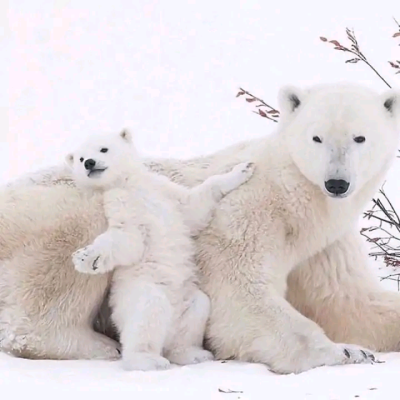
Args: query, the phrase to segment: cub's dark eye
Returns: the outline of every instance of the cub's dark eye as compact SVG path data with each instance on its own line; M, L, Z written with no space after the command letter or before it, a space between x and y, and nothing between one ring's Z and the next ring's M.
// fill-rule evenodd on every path
M84 158L82 156L80 159L80 162L83 162L84 160Z
M108 152L108 148L101 148L100 152L105 153L107 153Z
M357 143L362 143L366 141L364 140L366 140L364 136L358 136L354 138L354 141Z
M314 136L313 139L314 142L318 143L322 143L322 141L320 137L316 136Z

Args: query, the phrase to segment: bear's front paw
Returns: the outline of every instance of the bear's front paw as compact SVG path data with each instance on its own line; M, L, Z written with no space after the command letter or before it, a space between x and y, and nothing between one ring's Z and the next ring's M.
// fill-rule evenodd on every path
M92 274L100 274L105 273L111 271L114 267L108 262L108 257L107 257L93 245L90 245L78 250L72 254L72 260L74 264L75 268L78 272Z
M346 344L340 344L338 345L342 352L342 356L343 364L366 364L380 363L375 357L373 353L367 349L363 348L359 346Z

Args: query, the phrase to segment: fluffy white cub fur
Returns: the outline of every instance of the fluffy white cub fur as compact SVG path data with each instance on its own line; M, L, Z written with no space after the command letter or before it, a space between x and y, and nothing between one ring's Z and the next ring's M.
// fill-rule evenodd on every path
M120 335L123 367L128 370L151 370L168 368L171 362L180 365L192 364L213 359L213 354L202 347L205 330L210 311L210 302L208 296L198 288L197 270L194 260L195 249L192 237L200 233L209 223L216 205L227 194L247 181L253 174L253 162L238 163L229 173L212 176L191 189L177 184L165 177L147 170L136 153L130 132L125 130L118 134L93 136L72 154L67 155L67 162L72 170L74 179L80 190L102 191L105 213L108 223L108 230L96 237L93 243L74 252L72 258L76 271L89 274L102 274L114 271L111 286L110 302L112 310L112 319Z

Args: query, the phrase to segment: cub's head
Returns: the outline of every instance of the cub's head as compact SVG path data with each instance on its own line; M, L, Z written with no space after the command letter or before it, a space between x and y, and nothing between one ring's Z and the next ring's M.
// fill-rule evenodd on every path
M111 186L120 180L134 173L134 168L139 164L139 159L134 146L131 133L127 130L124 130L118 134L100 135L92 136L87 140L75 151L66 156L66 162L71 169L76 183L82 186L102 188Z
M305 90L292 87L282 87L279 96L281 113L280 132L294 162L305 177L320 188L327 196L335 198L344 198L352 195L369 183L381 184L375 180L382 178L394 159L398 148L399 138L400 91L391 90L380 95L364 87L350 84L335 84L315 87Z

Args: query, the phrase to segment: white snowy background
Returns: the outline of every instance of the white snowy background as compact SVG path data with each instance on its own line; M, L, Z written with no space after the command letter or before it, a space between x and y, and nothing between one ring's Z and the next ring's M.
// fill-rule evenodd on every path
M362 50L393 86L399 88L400 80L386 60L399 59L400 48L392 35L397 30L391 16L400 17L400 8L397 0L328 2L281 0L277 1L255 0L114 0L109 2L89 0L10 0L2 3L3 33L0 37L5 70L2 75L5 91L0 96L0 183L15 178L23 173L62 162L66 153L89 134L131 126L137 134L136 143L143 154L156 156L187 157L211 152L241 140L267 135L276 125L252 113L253 106L235 97L239 85L275 106L278 89L284 84L305 85L349 80L362 83L380 91L387 88L364 64L345 64L346 55L321 42L319 35L345 42L345 27L354 28ZM39 396L43 399L81 397L91 393L98 399L108 399L113 395L119 399L308 399L397 399L400 395L397 379L400 375L400 354L381 355L384 364L357 366L323 367L299 375L279 376L270 373L265 366L232 362L215 362L158 372L123 372L118 363L79 361L32 361L15 359L0 353L0 395L2 399L18 399ZM389 175L385 188L392 201L400 208L400 159ZM374 264L378 276L386 274ZM223 393L218 389L237 391L241 393Z

